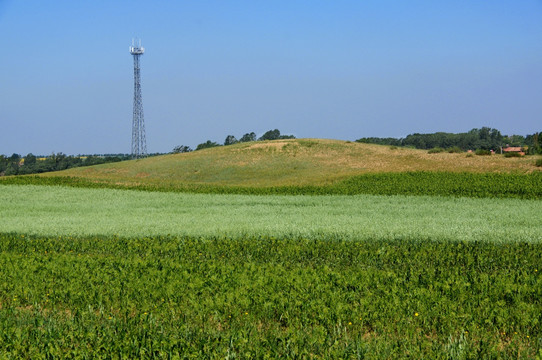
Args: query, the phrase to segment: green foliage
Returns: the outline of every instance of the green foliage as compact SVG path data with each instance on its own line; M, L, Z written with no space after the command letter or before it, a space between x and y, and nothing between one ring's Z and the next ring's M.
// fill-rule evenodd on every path
M511 242L502 244L483 242L453 242L411 239L355 241L259 237L229 238L116 238L31 237L5 233L0 238L0 353L5 358L354 358L378 359L423 358L429 359L464 358L536 358L540 350L542 281L540 263L542 248L540 243Z
M242 136L239 141L240 142L251 142L256 141L256 134L253 132L249 133L247 133Z
M398 146L402 146L402 139L392 138L387 138L369 137L365 137L356 140L354 141L361 143L373 144L384 145Z
M527 144L528 150L528 154L532 155L537 154L542 154L542 132L538 132L531 135L526 136L525 141L526 146Z
M486 127L479 129L473 129L466 133L451 133L439 132L427 134L422 134L416 133L408 135L404 138L399 139L393 138L362 138L356 141L364 143L370 143L387 145L406 146L410 146L418 149L447 148L454 149L454 152L459 152L466 151L470 149L482 149L486 150L497 149L505 143L524 145L522 144L531 145L534 141L532 135L525 137L519 135L503 136L499 130Z
M24 165L28 167L31 166L35 166L36 162L36 156L35 156L31 153L30 153L26 155L24 159Z
M91 156L68 156L62 153L52 154L39 160L33 153L28 153L24 158L17 154L14 154L8 158L0 154L0 175L23 175L57 171L83 166L88 166L114 162L118 162L130 158L125 155Z
M212 140L207 140L206 142L198 144L195 150L197 151L200 150L219 146L221 145L215 142L210 141Z
M538 167L542 167L542 157L541 159L537 159L535 163L536 166Z
M518 147L524 145L526 140L527 139L523 136L519 135L511 135L509 136L505 136L503 139L503 143L508 145L506 146L509 146Z
M228 135L225 140L224 143L225 146L232 145L238 143L238 140L232 135Z
M449 153L462 153L463 151L460 147L456 146L452 146L454 147L450 147L445 150Z
M265 133L257 140L262 141L269 140L288 139L295 139L295 136L291 135L281 135L279 130L277 129L273 129L275 130L270 130Z
M17 175L19 172L19 165L16 163L9 163L5 169L4 171L4 175L9 176Z
M173 150L172 153L184 153L191 152L192 150L189 146L183 145L178 145L180 146L176 146Z
M273 130L270 130L265 133L258 139L259 141L270 140L275 140L279 139L280 135L280 131L277 129Z
M427 152L430 154L438 153L442 153L446 150L440 147L436 147L431 149Z
M524 156L518 152L506 152L504 155L504 157L509 158L515 157L515 158Z
M491 151L490 150L482 149L477 149L475 152L476 155L484 156L491 155Z

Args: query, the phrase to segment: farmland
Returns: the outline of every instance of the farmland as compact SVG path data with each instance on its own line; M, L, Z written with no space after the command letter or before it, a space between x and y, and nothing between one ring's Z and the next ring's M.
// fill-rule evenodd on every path
M105 189L92 189L30 185L26 186L1 186L0 200L5 206L0 211L0 227L6 232L56 236L159 236L224 237L233 238L247 236L360 240L404 238L431 238L456 241L519 241L542 242L542 224L538 215L540 204L539 200L458 198L452 197L356 195L352 196L272 196L203 194L151 192Z
M1 276L0 351L3 355L22 354L30 358L74 356L84 354L95 358L121 354L125 357L186 358L225 358L235 355L241 358L311 357L316 358L479 358L490 355L505 358L532 358L539 352L542 287L540 260L542 245L538 243L449 242L445 241L388 240L360 241L259 238L216 239L156 237L146 238L87 237L80 239L2 235L1 240L0 272Z
M147 159L33 177L4 178L0 185L0 358L17 358L343 358L387 359L403 358L462 359L492 358L532 359L542 356L542 269L541 174L527 159L483 158L457 158L457 169L447 157L441 164L424 165L423 153L401 148L403 155L394 155L390 148L321 141L303 141L287 150L288 142L269 143L262 149L250 149L250 158L235 158L251 146L226 149L211 149L189 157L181 155L159 158L153 166ZM344 156L343 169L322 163L322 148L332 146ZM212 162L215 157L253 164L246 169L225 169ZM402 164L402 171L379 171L375 159L383 163ZM201 171L190 179L181 175L190 164ZM301 159L297 169L298 182L288 174L288 166ZM356 153L362 150L374 152L368 158ZM364 170L355 167L362 162Z

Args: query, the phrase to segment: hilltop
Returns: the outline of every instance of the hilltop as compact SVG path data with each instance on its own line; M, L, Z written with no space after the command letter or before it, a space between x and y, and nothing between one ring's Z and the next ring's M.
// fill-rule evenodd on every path
M253 187L327 185L339 182L353 176L371 173L425 171L432 171L488 173L527 173L539 170L534 165L533 157L517 158L505 158L501 155L483 156L468 156L464 153L449 153L429 154L424 150L334 140L314 139L287 139L281 140L244 143L201 150L187 153L167 155L107 164L43 174L41 176L66 176L121 185L156 184L175 186L205 185L220 186L248 186Z

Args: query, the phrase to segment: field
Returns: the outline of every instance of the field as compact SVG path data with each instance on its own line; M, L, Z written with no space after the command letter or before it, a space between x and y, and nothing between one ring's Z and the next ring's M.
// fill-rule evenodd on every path
M407 239L433 239L457 241L526 242L542 242L542 224L539 217L540 201L536 200L451 197L361 195L347 196L295 196L277 195L273 196L173 193L107 189L93 189L45 186L1 186L0 200L7 205L0 209L0 227L6 232L53 236L122 236L126 237L153 236L225 237L229 238L264 237L359 240L402 238Z
M540 263L541 243L511 242L507 243L398 240L359 241L259 238L216 239L155 237L151 238L86 237L77 239L66 237L30 237L19 235L2 235L0 243L1 304L0 315L0 352L3 357L54 358L82 356L107 359L113 354L127 358L278 358L356 358L379 359L410 358L455 359L488 357L531 359L540 354L540 333L542 286Z
M3 178L0 186L0 358L220 358L395 359L399 358L462 359L497 358L542 359L542 223L541 219L542 175L524 159L486 158L487 164L467 165L467 161L481 162L480 158L458 160L456 169L446 160L439 169L416 158L393 159L391 148L376 146L371 158L354 152L371 150L360 144L305 140L294 142L298 150L285 156L289 142L266 143L259 161L250 146L253 165L241 170L219 168L228 156L226 148L157 158L155 169L142 174L151 159L63 172L40 177ZM341 169L315 161L332 144L337 154L351 153ZM302 181L294 182L283 162L314 162L314 169L299 167ZM191 163L201 167L202 177L189 179L181 175ZM408 163L402 171L391 171L382 163ZM245 147L233 147L229 155L233 160ZM373 161L379 151L382 170ZM352 164L366 161L362 172Z

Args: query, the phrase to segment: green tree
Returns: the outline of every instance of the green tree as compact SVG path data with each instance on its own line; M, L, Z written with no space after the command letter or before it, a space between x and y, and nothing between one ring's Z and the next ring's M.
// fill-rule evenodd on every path
M4 155L0 155L0 173L3 173L6 169L8 165L8 159Z
M27 166L34 166L36 163L36 156L31 153L30 153L26 155L24 159L24 165Z
M82 165L84 166L88 166L101 164L105 163L105 159L103 158L102 157L89 155L89 156L85 157L87 158L83 161Z
M19 174L31 174L36 172L36 158L31 152L24 157L24 161L22 166L19 167L18 175Z
M14 153L10 156L9 161L10 163L14 163L19 164L20 160L21 160L21 156L18 154Z
M225 146L230 145L232 145L238 142L238 140L232 135L228 135L225 140L224 143Z
M251 142L256 141L256 134L253 132L249 133L247 133L243 135L239 141L240 142Z
M204 143L198 144L195 150L200 150L204 149L209 148L220 146L221 145L215 142L210 141L212 140L208 140Z
M280 138L280 131L277 129L273 129L275 130L270 130L265 133L257 140L263 141L266 140L276 140Z
M16 175L19 173L19 169L21 160L21 156L19 154L13 153L8 159L7 165L5 171L5 175Z
M19 167L17 164L13 163L9 163L7 167L4 172L6 176L15 175L17 175L19 172Z
M180 146L176 146L173 150L172 153L182 153L191 152L192 150L189 146L183 145L178 145Z

